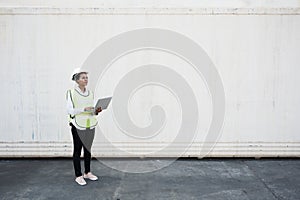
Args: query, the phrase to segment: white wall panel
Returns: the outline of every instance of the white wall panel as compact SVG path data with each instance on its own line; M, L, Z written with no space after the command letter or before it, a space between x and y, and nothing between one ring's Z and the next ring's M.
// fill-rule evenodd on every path
M172 4L169 9L134 6L120 6L110 10L109 5L105 5L98 9L88 8L78 1L72 9L58 2L53 4L60 7L54 8L47 4L31 4L23 5L18 1L9 1L0 3L0 71L2 87L1 107L3 112L0 125L0 156L70 156L72 152L71 134L69 129L65 106L65 91L74 85L70 80L73 69L83 64L92 51L105 41L116 35L132 30L146 27L166 29L180 33L190 38L202 47L217 68L223 82L226 100L226 109L224 125L220 138L210 156L256 156L300 156L300 148L299 120L300 116L300 95L298 91L300 68L300 12L297 1L262 1L265 7L258 7L260 1L255 1L251 4L247 4L248 1L238 1L237 7L233 7L234 1L219 7L212 3L200 4L190 1L187 7L181 6L179 2ZM177 127L172 123L181 121L173 113L169 114L168 125L163 137L147 143L114 133L117 129L112 123L112 113L111 109L104 112L99 121L105 133L111 136L111 142L118 147L127 151L139 152L138 156L147 156L147 152L154 151L165 146L161 141L172 141ZM203 132L207 131L211 118L210 98L201 80L197 82L194 72L186 66L180 65L170 56L155 58L174 67L175 71L184 69L182 73L192 85L198 99L204 98L199 103L201 127L193 145L183 156L198 156L203 138ZM103 80L109 82L106 88L100 91L100 96L111 95L117 81L128 68L123 71L116 64ZM118 153L102 142L101 135L97 134L93 148L95 156L131 156L127 153ZM132 115L138 123L149 124L148 113L138 107L132 107ZM142 97L172 101L157 89L154 96L145 92L136 97L137 102ZM137 54L121 62L131 65L134 60L137 65L148 59L146 54ZM164 156L174 156L174 152L165 152ZM147 104L140 104L141 108Z

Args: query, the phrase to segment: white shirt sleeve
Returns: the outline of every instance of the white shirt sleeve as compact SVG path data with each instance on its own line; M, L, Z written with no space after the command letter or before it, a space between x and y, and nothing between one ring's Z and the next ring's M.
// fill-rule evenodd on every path
M73 103L70 96L71 95L69 91L67 93L67 113L71 115L74 115L79 114L83 112L84 112L84 108L73 108Z

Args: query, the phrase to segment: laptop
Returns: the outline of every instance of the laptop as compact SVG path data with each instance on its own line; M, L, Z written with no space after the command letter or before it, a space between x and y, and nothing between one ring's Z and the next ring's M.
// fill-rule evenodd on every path
M96 109L100 107L101 107L102 110L107 109L108 105L109 107L110 100L111 102L112 97L108 97L104 98L98 99L97 104L96 102L95 109Z

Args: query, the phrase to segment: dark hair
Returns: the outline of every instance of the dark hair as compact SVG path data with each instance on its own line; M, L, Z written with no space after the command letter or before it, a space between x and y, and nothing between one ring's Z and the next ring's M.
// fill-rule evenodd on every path
M89 74L86 72L81 72L79 73L73 74L72 79L74 81L80 80L79 79L81 74Z

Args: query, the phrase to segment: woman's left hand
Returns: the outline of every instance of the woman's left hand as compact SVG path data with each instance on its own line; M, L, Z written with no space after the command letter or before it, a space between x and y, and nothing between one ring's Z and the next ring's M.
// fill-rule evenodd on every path
M100 107L95 110L95 114L98 115L98 113L102 111L102 108Z

